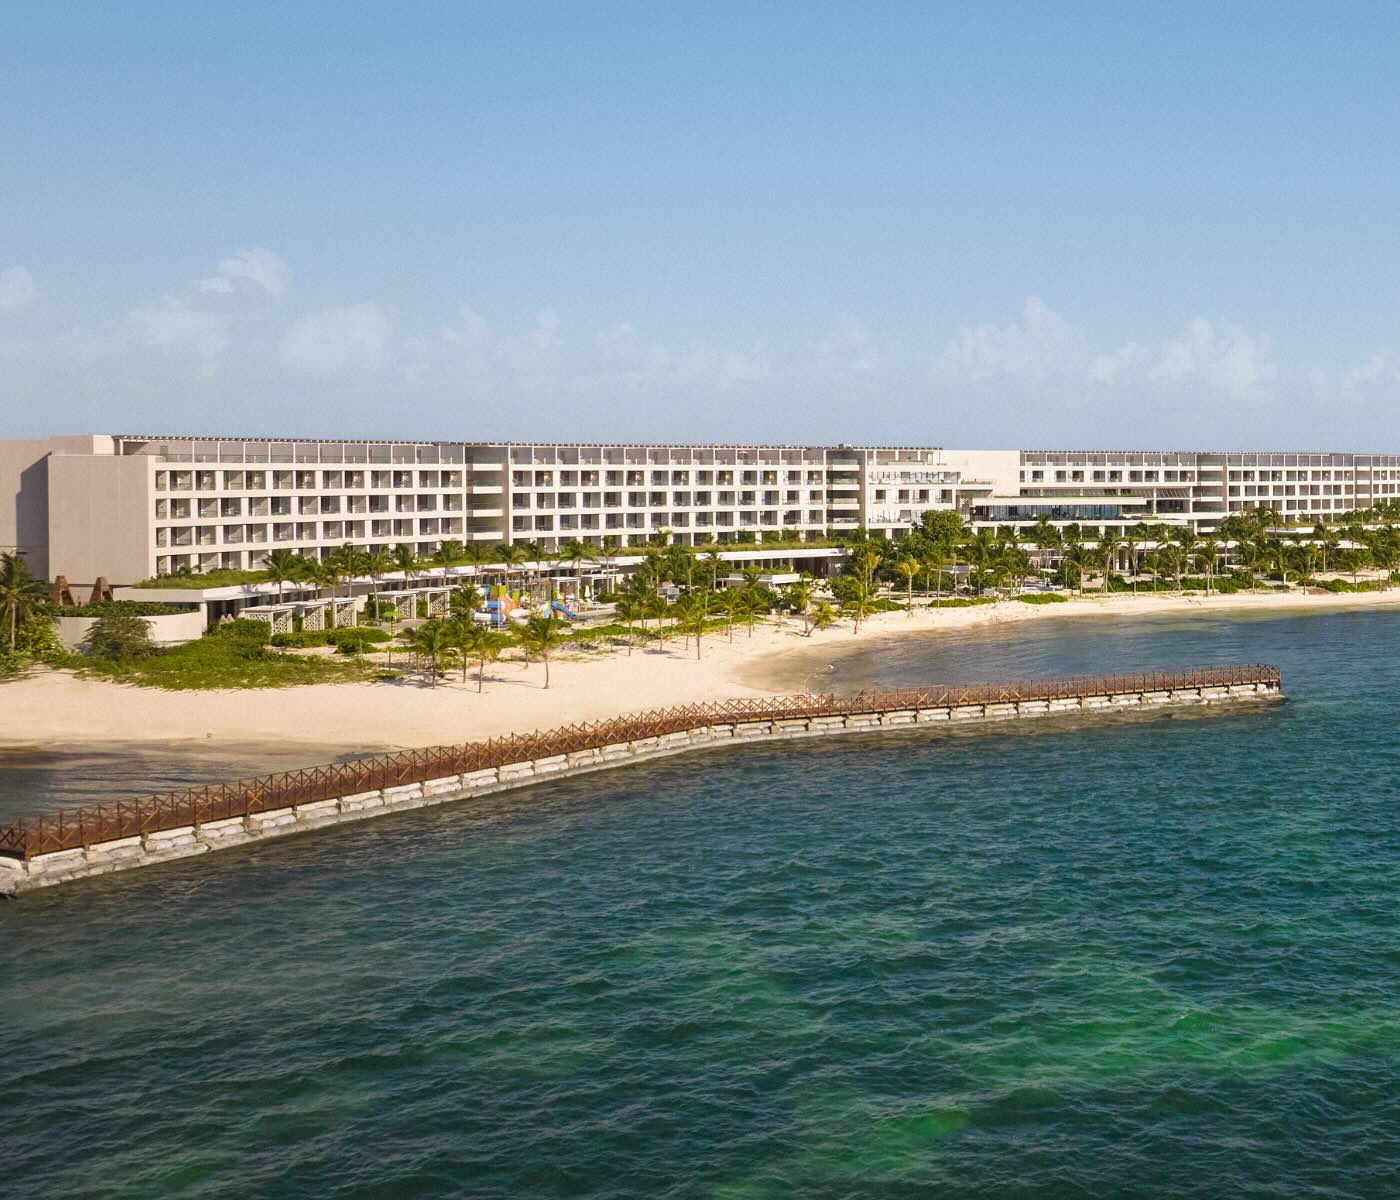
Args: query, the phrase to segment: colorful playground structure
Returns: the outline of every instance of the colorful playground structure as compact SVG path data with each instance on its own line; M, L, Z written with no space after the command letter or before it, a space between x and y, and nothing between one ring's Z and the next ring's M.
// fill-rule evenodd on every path
M557 597L535 602L528 592L510 591L503 585L497 585L481 607L472 614L476 622L495 628L500 628L511 622L522 622L534 616L557 615L571 622L577 622L586 618Z

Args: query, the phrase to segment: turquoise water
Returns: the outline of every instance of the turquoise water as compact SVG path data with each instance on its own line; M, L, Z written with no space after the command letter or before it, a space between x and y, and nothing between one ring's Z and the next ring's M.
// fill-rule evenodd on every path
M1046 623L1004 634L832 654L831 678L850 684L1259 660L1282 664L1291 702L1257 711L1038 726L1034 732L923 733L695 756L26 897L0 909L0 1009L8 1047L0 1113L7 1192L28 1197L773 1197L1392 1196L1400 1170L1400 781L1394 718L1400 699L1397 615L1353 613L1288 619Z

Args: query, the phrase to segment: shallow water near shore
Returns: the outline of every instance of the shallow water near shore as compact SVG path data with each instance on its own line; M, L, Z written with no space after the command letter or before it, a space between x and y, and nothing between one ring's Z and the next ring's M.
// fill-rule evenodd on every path
M0 1011L13 1048L0 1101L10 1187L29 1197L750 1197L1391 1196L1400 1157L1400 752L1393 726L1400 695L1400 613L1346 611L1306 617L1056 621L840 648L833 688L1259 661L1281 665L1289 703L1169 719L1048 720L1029 727L900 734L696 754L27 896L0 909Z
M240 743L201 741L127 745L106 743L36 746L0 745L0 825L39 813L195 786L356 758L359 752L328 746L274 743Z

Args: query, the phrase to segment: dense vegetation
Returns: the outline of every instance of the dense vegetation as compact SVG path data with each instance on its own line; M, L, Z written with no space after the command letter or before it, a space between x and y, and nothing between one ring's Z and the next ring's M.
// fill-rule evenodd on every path
M61 615L69 617L99 617L115 613L123 613L135 616L147 617L183 614L194 610L195 606L142 601L124 601L100 601L62 609Z
M275 687L364 679L371 673L364 662L304 657L279 652L268 647L268 625L254 621L234 621L194 641L165 649L145 649L131 644L109 657L95 653L82 664L93 673L136 685L181 690Z

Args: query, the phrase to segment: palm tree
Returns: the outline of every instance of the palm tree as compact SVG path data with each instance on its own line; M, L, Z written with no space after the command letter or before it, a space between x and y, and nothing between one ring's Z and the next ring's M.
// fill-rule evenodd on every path
M592 554L588 547L576 538L567 540L557 552L559 561L574 565L576 573L576 603L582 600L581 584L582 564L592 559Z
M809 627L804 636L810 637L814 631L829 629L837 620L836 611L828 601L821 601L813 608Z
M332 555L324 560L305 558L302 570L304 579L317 588L318 596L320 592L329 590L333 597L340 583L341 575Z
M296 580L302 569L300 556L288 549L276 548L266 553L262 560L264 569L262 573L264 580L277 583L277 603L282 603L284 582L290 582Z
M467 665L470 660L476 660L478 667L478 694L484 690L484 671L486 663L498 657L508 640L467 618L453 621L448 626L452 646L461 652L463 659L463 683L467 677Z
M520 631L520 641L527 650L538 654L543 662L545 670L545 689L550 688L550 652L561 644L564 636L561 631L562 621L556 616L531 617Z
M506 543L502 543L497 546L495 557L503 565L507 589L508 590L511 573L516 570L523 570L524 564L530 560L528 554L523 545Z
M627 632L628 656L632 654L634 639L632 626L635 621L644 619L645 610L642 601L632 596L624 594L618 597L615 603L615 615L624 622Z
M434 566L444 569L461 563L464 558L464 545L460 540L450 539L439 543L431 559Z
M44 582L33 577L19 552L0 554L0 615L7 627L10 653L15 651L19 626L29 617L45 610L50 604L49 592Z
M1220 547L1215 541L1207 539L1198 543L1196 550L1196 557L1205 574L1207 595L1211 594L1213 577L1215 573L1217 559L1220 555Z
M717 574L721 560L719 550L712 550L702 554L700 557L710 568L711 576L710 586L712 591L717 590Z
M732 643L735 618L740 612L742 605L738 592L733 589L727 589L717 595L715 605L726 617L727 625L728 640Z
M435 689L440 659L444 651L452 647L452 639L443 623L435 619L426 622L414 630L410 636L415 650L429 659L431 666L431 685Z
M399 544L394 547L392 554L394 564L403 574L406 582L411 582L418 564L417 556L414 550L406 544Z
M808 612L812 597L812 586L808 581L800 580L786 588L786 599L790 608L803 618L804 636L808 630Z
M680 626L688 636L694 636L697 661L701 659L702 649L701 645L710 611L709 594L701 592L689 592L676 607L680 610Z
M739 594L739 615L746 621L749 637L752 637L756 619L759 615L768 611L768 602L766 597L757 587L750 587L742 590Z
M393 559L386 550L381 548L368 552L362 561L365 571L370 577L376 618L379 614L378 603L378 590L380 578L393 566Z
M467 583L458 585L452 593L449 602L450 609L457 616L470 621L474 612L481 607L483 601L482 592L473 584Z
M867 619L878 610L873 597L867 588L862 585L852 590L850 597L843 603L842 609L854 618L854 624L853 635L858 635L862 620Z
M1183 572L1188 573L1192 562L1197 556L1201 543L1196 534L1189 528L1184 527L1176 533L1176 582L1178 591L1183 590Z
M496 660L508 644L509 640L506 636L480 626L474 626L475 632L471 640L472 644L469 652L478 662L478 694L484 690L484 670L487 662Z
M352 543L346 542L332 552L327 561L337 575L336 582L332 589L333 596L342 578L347 586L347 597L353 596L353 581L356 575L361 573L367 554L356 548Z
M1098 553L1103 565L1104 574L1102 584L1102 591L1106 594L1108 590L1110 577L1117 551L1122 543L1120 535L1113 529L1105 526L1098 540Z
M467 679L467 667L470 653L474 644L474 632L479 628L467 613L465 617L456 615L444 625L449 647L460 652L462 656L463 684Z
M1123 546L1126 550L1128 565L1132 581L1131 585L1133 594L1137 595L1138 557L1139 545L1144 536L1144 527L1140 523L1127 532L1122 541Z
M915 576L922 571L922 565L917 559L909 557L900 560L894 564L894 570L906 581L906 595L907 617L913 618L912 600L912 586Z

